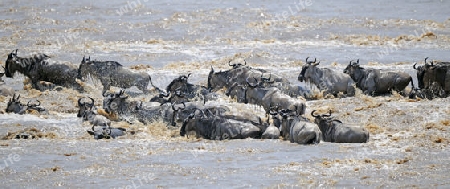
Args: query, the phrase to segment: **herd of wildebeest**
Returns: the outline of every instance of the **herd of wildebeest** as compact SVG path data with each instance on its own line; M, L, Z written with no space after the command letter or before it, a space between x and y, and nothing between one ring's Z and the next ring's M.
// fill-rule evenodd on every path
M244 62L238 63L229 62L230 69L217 72L211 67L207 80L207 86L196 85L188 82L190 74L177 77L163 90L152 83L150 74L131 71L115 61L98 61L83 57L79 66L47 62L48 56L42 53L27 57L19 57L17 49L8 54L4 69L6 77L12 78L17 71L30 79L33 88L40 90L49 90L48 85L71 88L83 93L85 88L77 80L85 81L87 77L97 78L103 86L103 107L96 107L92 97L83 97L78 100L78 117L92 124L92 130L87 131L96 139L113 138L127 134L127 129L110 127L113 121L137 121L147 124L161 120L169 126L178 127L182 136L195 133L195 137L215 140L252 138L275 139L282 138L293 143L306 144L314 144L320 141L342 143L363 143L369 141L369 132L361 127L351 127L331 116L331 111L325 114L317 114L314 109L310 114L315 118L314 123L304 117L306 106L305 102L316 98L310 90L300 86L293 85L286 79L263 69L252 68ZM355 87L359 88L365 95L388 95L395 91L410 98L446 98L450 91L450 81L447 81L450 67L450 62L429 61L425 57L425 64L418 66L414 63L413 67L417 72L418 85L414 86L412 77L407 73L396 71L388 71L361 67L359 60L351 61L342 72L328 68L320 68L316 59L306 58L306 62L303 66L298 78L299 82L308 82L314 84L325 96L332 95L336 97L350 97L355 95ZM266 115L265 119L253 114L244 113L232 114L228 106L205 102L217 99L222 93L218 91L223 91L227 97L234 98L239 103L259 105L264 109ZM22 104L18 95L13 94L9 101L5 112L24 114L31 110L45 113L46 109L40 106L39 101ZM131 100L125 90L110 92L110 86L126 89L134 86L141 90L143 95L152 95L150 102ZM411 83L412 88L408 95L404 89ZM147 88L149 84L155 88L152 93Z

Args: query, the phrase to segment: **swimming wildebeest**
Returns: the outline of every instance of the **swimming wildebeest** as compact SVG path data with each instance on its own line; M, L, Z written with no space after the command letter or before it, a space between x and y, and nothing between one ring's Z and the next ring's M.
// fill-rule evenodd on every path
M349 65L344 69L344 73L348 74L356 82L356 86L364 92L364 94L371 95L376 95L390 93L394 90L404 95L403 90L409 85L410 81L414 87L412 78L409 74L402 72L385 71L377 69L368 68L364 68L359 65L359 58L356 62L350 61Z
M162 104L169 102L172 103L177 103L195 101L202 101L203 103L214 98L212 93L206 87L199 85L192 84L188 82L189 77L191 74L186 75L182 75L172 80L170 84L167 86L165 90L160 89L160 88L155 86L150 80L150 82L153 87L161 93L157 96L154 97L149 101L154 102L159 102Z
M280 110L277 112L271 112L272 115L278 114L280 116L279 120L281 125L280 128L281 132L281 136L286 140L288 140L292 143L305 144L315 144L319 143L322 139L322 134L318 126L314 123L312 123L307 119L300 115L296 115L293 111L289 110Z
M89 96L89 101L90 99L91 103L87 102L82 102L83 98L78 99L78 104L79 110L77 114L77 117L82 117L83 121L88 121L94 126L110 126L111 124L111 119L110 121L107 117L98 114L97 109L94 105L94 99L90 97Z
M38 104L32 103L31 104L31 100L25 105L20 102L20 94L16 96L15 93L12 98L8 101L6 110L4 111L8 113L24 114L28 112L33 110L39 112L40 114L44 113L48 113L44 107L40 106L40 102L41 101L37 100Z
M331 117L331 109L328 115L324 114L320 115L315 115L315 110L311 112L311 116L315 117L315 122L319 127L323 135L323 139L325 142L344 143L364 143L368 142L369 138L369 132L363 128L357 127L350 127L345 125L340 121Z
M87 131L89 134L94 136L94 139L108 139L112 138L114 139L120 136L122 136L126 134L126 129L122 128L115 128L108 126L101 126L100 129L95 129L94 125L92 128L92 131L90 130Z
M89 75L100 80L103 86L103 92L110 89L110 86L115 86L121 88L128 88L134 86L145 93L147 92L147 87L150 81L150 76L146 73L136 73L122 67L122 65L115 61L97 61L95 60L91 61L89 56L88 58L83 57L78 70L76 78L83 80Z
M418 88L424 93L427 98L431 99L435 97L440 97L442 98L447 96L450 92L450 62L435 62L433 61L427 62L428 57L424 60L425 64L420 66L416 66L416 62L413 66L414 69L417 70Z
M50 57L44 54L38 54L31 57L24 58L17 56L17 49L10 53L6 61L5 72L6 77L12 78L16 72L22 73L30 79L32 83L32 87L39 90L44 90L48 88L41 85L40 81L52 82L50 83L68 88L73 88L83 93L83 88L80 84L76 82L77 71L78 69L69 65L63 64L49 64L46 60Z
M346 96L355 96L355 87L354 89L355 82L347 75L337 71L335 71L329 68L318 68L319 62L315 59L312 61L308 61L309 57L306 57L306 64L302 66L302 69L298 77L299 82L307 81L311 82L318 87L320 91L324 91L324 96L330 94L336 96L340 93L342 93Z
M201 110L192 113L188 118L185 119L181 128L180 129L180 135L184 136L191 131L196 131L196 138L203 138L213 140L238 139L251 138L257 138L261 137L261 129L253 125L253 124L230 119L223 118L219 116L207 115ZM202 112L197 114L196 112Z
M254 77L256 75L261 75L266 72L265 70L261 69L255 69L248 66L247 66L245 61L244 60L244 64L238 63L231 63L231 59L228 65L232 67L230 70L215 72L212 66L211 65L211 70L208 75L208 84L207 88L211 91L215 91L219 90L223 88L228 89L233 85L237 83L241 85L245 85L246 83L246 78L250 77Z
M290 96L283 93L274 87L266 88L260 87L255 78L253 78L255 82L250 82L247 77L247 81L248 87L244 90L245 102L246 103L254 104L262 106L265 111L267 116L268 116L270 112L270 108L273 106L277 106L281 109L286 109L294 111L297 115L301 115L305 113L306 107L305 103L301 100L292 98Z

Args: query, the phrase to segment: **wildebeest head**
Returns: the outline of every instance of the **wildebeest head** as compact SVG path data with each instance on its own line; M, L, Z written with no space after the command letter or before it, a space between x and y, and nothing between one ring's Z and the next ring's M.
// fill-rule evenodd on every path
M183 110L187 107L186 106L184 102L180 103L184 106L180 107L182 106L178 106L174 103L172 103L172 109L173 111L171 123L172 126L176 126L175 117L179 114L177 113L181 110Z
M182 126L180 129L180 136L184 136L190 131L194 131L196 128L197 124L195 123L195 119L201 119L205 118L204 115L205 115L203 111L199 109L195 109L193 113L192 113L183 121L183 125ZM197 113L198 112L200 113Z
M240 103L242 103L246 101L246 97L247 87L245 85L241 85L237 83L234 83L226 92L225 94L231 98L236 98L236 101Z
M12 98L11 97L7 104L6 112L11 113L9 112L20 113L20 114L24 113L25 109L25 105L21 104L20 99L19 101L20 95L19 93L16 98L16 94L14 94Z
M23 74L25 74L31 70L33 65L33 64L37 64L42 62L49 58L50 57L44 54L37 54L27 58L18 57L17 55L18 49L15 50L8 54L8 57L5 63L5 73L6 77L11 78L12 78L17 71Z
M435 76L434 69L436 68L432 61L431 60L429 64L427 61L428 57L426 57L424 61L425 64L420 66L416 66L417 63L414 64L413 67L417 71L418 87L421 89L427 88L426 82L429 83L434 82L434 78L433 77Z
M211 70L208 75L208 82L207 86L210 91L214 89L220 89L227 85L228 85L230 75L229 71L224 71L214 72L214 70L212 66L211 65Z
M89 111L88 110L93 108L94 106L94 99L90 97L89 96L90 103L86 101L83 101L84 98L79 98L78 100L78 104L79 110L77 114L77 117L83 117L83 116L85 113L85 111Z
M302 66L302 69L298 77L298 80L301 82L305 81L314 76L315 70L317 65L319 65L320 61L318 62L316 62L317 60L315 57L314 61L308 61L309 57L308 58L307 56L305 65Z
M360 72L365 68L360 67L359 60L358 58L357 61L350 61L346 68L344 69L343 73L348 74L353 80L357 81L358 79L358 78L362 77L364 73Z
M90 57L86 58L84 56L79 66L77 78L82 79L88 75L92 75L98 77L108 77L110 76L108 75L112 73L111 71L121 68L122 66L121 64L115 61L91 61Z
M191 74L190 72L188 75L182 75L175 79L167 86L166 91L172 93L178 90L182 90L180 91L187 93L188 91L187 92L188 85L192 85L188 83L188 79Z
M30 100L27 104L27 110L34 110L40 113L45 111L47 110L43 107L39 105L41 104L39 100L36 100L37 103L31 103L32 101Z
M330 109L328 114L315 115L315 111L317 110L313 110L311 113L311 117L312 115L315 119L315 122L319 127L322 132L324 131L328 131L330 126L331 128L332 126L333 125L329 123L332 121L339 121L334 119L331 116L331 111Z
M123 107L126 106L125 101L128 97L128 96L124 94L124 90L120 90L119 93L109 94L108 95L105 91L103 94L104 99L103 102L103 107L107 113L124 113L119 111L121 111L124 109L128 109L128 107Z

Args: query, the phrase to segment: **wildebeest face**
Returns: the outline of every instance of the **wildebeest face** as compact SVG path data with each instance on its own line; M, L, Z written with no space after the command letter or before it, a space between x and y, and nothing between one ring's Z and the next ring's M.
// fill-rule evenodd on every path
M12 78L16 70L15 67L19 65L19 63L17 55L17 48L14 53L14 51L8 54L8 57L5 63L5 73L6 77L11 78Z
M220 89L228 84L229 78L229 71L225 71L215 72L214 71L211 65L211 70L208 75L208 86L207 86L209 90L216 89Z
M85 112L93 108L94 106L94 99L90 97L89 98L91 102L91 103L85 101L81 101L83 100L83 98L79 98L78 103L79 110L77 114L77 117L84 117L82 116L86 113Z
M313 75L314 70L312 69L315 69L318 64L319 66L320 61L318 62L316 62L317 60L315 57L314 61L308 61L309 57L308 58L307 56L305 65L302 66L302 69L298 77L298 80L301 82L305 81L311 78Z
M12 98L8 101L7 105L6 112L11 113L9 112L20 113L24 106L24 105L21 104L19 100L20 96L19 94L16 98L16 95L14 94Z
M298 79L301 83L302 82L306 80L305 73L306 75L306 72L311 65L310 64L306 64L302 66L302 69L298 77Z
M83 79L83 76L85 76L91 72L93 71L91 66L92 64L90 60L90 57L86 58L84 56L81 62L79 67L78 72L77 78L79 79Z
M350 61L350 62L344 70L343 73L350 75L353 79L358 69L362 69L359 65L359 58L356 62L352 61Z
M433 82L435 78L433 78L435 75L435 66L431 61L431 64L428 64L427 61L428 57L426 57L424 63L425 61L425 65L419 66L416 67L416 64L413 65L413 68L418 71L417 72L418 86L420 89L423 89L427 87L426 85L425 87L425 82L429 83Z
M231 98L236 98L236 101L242 103L246 101L246 93L247 89L246 86L240 85L237 83L235 83L227 90L226 95L230 97Z

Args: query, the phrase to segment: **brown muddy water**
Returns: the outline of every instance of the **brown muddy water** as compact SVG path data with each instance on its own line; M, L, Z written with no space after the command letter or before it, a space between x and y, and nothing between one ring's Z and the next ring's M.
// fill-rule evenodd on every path
M307 114L316 109L323 111L332 110L334 116L347 124L364 127L370 131L370 141L364 144L341 144L323 143L307 146L292 144L287 141L250 139L226 141L214 141L180 137L177 129L168 128L162 121L148 125L115 122L112 126L120 126L137 132L114 140L95 140L85 132L91 127L76 117L76 105L78 97L93 96L100 107L102 98L98 81L94 80L84 83L89 92L81 94L69 89L41 92L30 89L23 76L19 75L12 79L3 77L4 84L13 87L25 103L29 99L39 99L49 111L49 115L28 115L0 114L0 188L7 188L195 188L396 188L450 188L450 151L450 99L410 100L397 94L379 97L370 97L360 94L350 98L324 98L307 102ZM99 60L115 60L137 71L148 72L157 86L163 87L180 74L193 73L190 82L205 85L211 64L216 70L226 70L229 59L248 62L252 67L263 68L287 78L294 84L310 86L297 81L297 77L307 56L320 58L322 66L342 71L350 60L360 58L363 66L407 72L415 78L414 62L422 64L425 57L448 61L450 22L448 14L449 1L389 1L385 0L366 2L350 0L328 2L299 0L295 1L188 1L184 0L155 2L142 0L128 1L49 1L7 0L0 2L0 53L5 61L7 54L18 47L20 57L40 52L50 55L52 62L78 65L84 55ZM239 104L228 98L220 98L215 104L228 105L236 115L243 112L263 115L261 108L250 105ZM0 108L4 109L10 97L0 96ZM27 133L35 139L14 139L17 134ZM152 97L142 95L133 98L147 101Z

